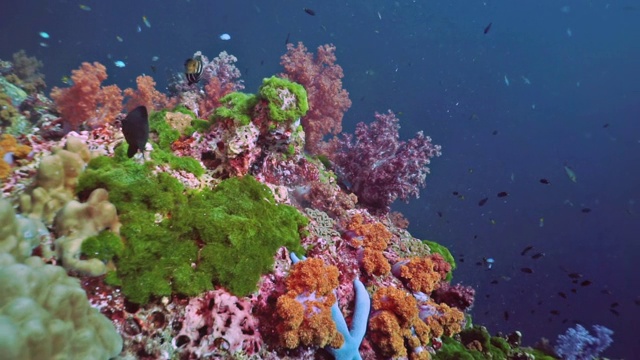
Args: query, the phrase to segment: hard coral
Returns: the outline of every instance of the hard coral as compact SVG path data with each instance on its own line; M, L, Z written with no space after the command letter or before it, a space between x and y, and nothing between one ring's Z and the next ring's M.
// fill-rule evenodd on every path
M390 111L386 114L375 114L376 121L370 125L360 123L356 126L355 139L349 134L340 139L337 152L332 155L338 169L338 173L351 184L351 189L358 197L359 202L375 210L388 211L390 205L398 198L407 202L410 197L418 197L420 188L425 186L426 175L430 172L428 166L432 157L441 155L440 146L432 144L431 138L419 131L413 139L407 142L399 140L399 119Z
M54 86L50 96L55 102L63 118L65 130L77 130L82 123L89 122L90 126L95 126L113 121L122 108L123 95L116 85L101 87L102 82L107 79L106 67L98 62L92 64L84 62L79 69L72 71L73 86L62 89Z
M300 41L297 46L287 43L287 53L281 57L281 64L285 70L282 76L303 86L307 91L309 102L309 112L301 120L307 136L306 143L306 149L313 153L323 153L322 149L327 145L323 141L324 136L330 134L338 134L342 128L341 123L344 114L352 104L348 93L342 86L343 69L336 63L335 48L332 44L318 47L316 56L308 52L305 46Z

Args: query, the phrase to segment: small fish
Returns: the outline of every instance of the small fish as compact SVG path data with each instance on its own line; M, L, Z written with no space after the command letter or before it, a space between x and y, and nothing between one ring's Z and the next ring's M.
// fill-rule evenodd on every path
M572 168L565 164L564 167L566 173L570 180L575 183L577 182L577 177L575 173Z
M84 11L90 11L92 10L91 7L88 6L83 4L79 4L79 8Z
M437 215L440 217L443 217L443 213L441 211L437 211Z
M583 277L583 275L579 273L569 273L568 276L572 279L578 279Z
M550 314L558 316L560 313L558 310L552 310L551 309Z
M617 316L620 316L620 314L617 310L610 308L609 311L613 314Z
M611 295L612 293L611 291L607 289L603 289L602 291L601 289L601 293L605 295Z
M499 283L499 281L497 280L493 280L489 283L491 284L495 284L494 285Z
M46 32L39 32L39 36L43 38L44 39L49 39L50 37L50 35Z
M224 33L220 35L219 38L224 41L227 41L231 39L231 37L228 33Z
M508 75L504 75L504 81L507 87L508 86L510 85L510 82L507 76Z
M544 219L542 216L539 220L539 227L544 227Z
M151 65L150 68L154 74L155 73L157 72L157 69L155 65Z
M588 280L585 280L579 284L584 287L587 286L591 285L592 283L592 282Z
M531 82L527 77L523 76L521 76L522 80L523 80L524 84L529 85L531 84Z
M70 77L65 75L61 78L61 82L65 84L70 85L72 82L70 78Z
M582 208L581 211L583 213L590 213L591 211L591 209L589 208Z
M195 58L190 58L186 60L184 64L185 68L185 75L187 79L189 85L195 84L200 80L203 70L203 64L202 59L199 55Z
M119 36L116 36L117 41L122 42L123 42L123 38Z
M137 32L139 33L143 30L142 29L138 24L137 28Z
M491 22L484 28L483 33L486 34L490 31L490 30L492 26L492 22Z
M502 191L503 192L499 192L497 195L497 197L501 198L504 197L508 196L508 192Z
M119 60L115 61L114 60L114 64L116 67L123 68L127 65L123 62L124 61Z
M290 32L288 33L287 34L285 41L285 45L290 43Z
M539 181L541 184L550 185L550 181L549 180L545 178L541 178Z
M453 190L452 195L457 196L459 195L459 192L458 191L454 191Z
M129 145L127 153L128 157L131 158L139 151L143 152L144 156L144 151L149 135L149 128L147 107L143 106L139 106L128 113L124 120L122 122L122 131L126 141Z
M494 130L492 133L492 135L497 135L498 134L498 130Z
M611 125L609 123L605 123L602 127L605 128L607 128Z
M508 311L504 311L503 315L506 322L507 321L509 320L509 315L510 315Z
M534 254L532 257L532 259L536 260L541 258L545 256L545 253L541 252L540 253Z
M563 292L558 292L558 295L561 297L565 299L567 299L567 295Z
M44 42L41 42L38 44L42 47L49 47L49 46L48 44Z
M151 60L154 61L154 62L159 60L159 57L157 56L153 56Z
M573 288L570 290L570 291L575 294L577 294L577 289Z
M482 199L478 202L478 206L480 206L480 207L485 205L487 203L488 199L488 197Z
M146 16L142 16L143 23L144 23L146 27L151 28L151 25L147 17Z
M531 268L525 267L520 270L524 273L528 274L532 274L533 272L533 270Z
M309 8L303 8L304 12L312 16L315 16L316 14L317 13L313 10Z
M528 246L524 248L521 253L521 256L525 256L527 252L528 252L533 249L533 246Z
M617 302L615 302L610 305L611 308L615 308L619 306L619 303Z

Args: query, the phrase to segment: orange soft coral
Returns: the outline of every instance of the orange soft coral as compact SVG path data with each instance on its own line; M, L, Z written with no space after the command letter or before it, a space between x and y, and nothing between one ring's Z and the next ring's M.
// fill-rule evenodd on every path
M0 135L0 180L8 177L11 171L10 165L5 161L4 162L3 156L8 153L13 153L13 156L17 158L25 158L31 151L31 147L21 144L17 142L16 138L11 135L7 134Z
M438 288L441 281L445 280L447 274L451 269L450 265L443 260L440 254L435 254L425 257L415 257L395 263L392 269L393 274L404 282L407 287L413 292L422 292L428 294Z
M461 332L465 318L464 313L458 309L449 307L447 304L437 304L431 301L428 301L425 306L429 308L430 315L424 318L424 322L428 326L431 338L438 338L444 335L450 337Z
M362 254L361 264L366 272L370 275L383 275L388 273L391 269L389 262L384 256L382 251L386 249L391 239L392 235L382 223L377 222L369 223L365 223L364 217L360 214L355 214L350 221L347 228L353 231L357 234L362 237L362 244L364 247Z
M213 112L217 108L221 106L220 99L226 95L236 90L236 84L232 82L226 82L223 85L219 78L214 76L208 82L204 87L205 96L199 100L198 105L199 109L199 113L202 118L208 118Z
M331 307L336 300L333 292L339 284L338 280L339 272L335 266L328 266L320 259L306 259L295 264L286 280L288 292L278 298L276 305L276 312L281 321L277 326L277 330L280 335L281 346L292 349L302 345L323 347L328 345L338 349L344 342L343 336L339 333L331 316Z
M423 348L430 342L429 329L419 317L418 303L412 295L400 289L388 287L377 290L372 299L372 306L374 310L369 323L369 337L371 341L381 352L386 357L398 358L408 356L412 359L430 359L429 353Z
M93 126L111 122L121 110L123 97L119 88L115 85L101 87L101 83L107 79L106 67L96 61L92 64L84 62L79 69L71 71L73 84L70 88L62 88L54 87L51 93L51 97L55 102L58 109L62 116L66 130L77 130L80 125L88 121Z
M155 82L151 76L143 75L136 78L137 90L130 88L125 89L124 92L125 96L129 98L126 104L127 111L130 111L141 105L146 106L149 111L157 111L170 105L166 96L155 89Z

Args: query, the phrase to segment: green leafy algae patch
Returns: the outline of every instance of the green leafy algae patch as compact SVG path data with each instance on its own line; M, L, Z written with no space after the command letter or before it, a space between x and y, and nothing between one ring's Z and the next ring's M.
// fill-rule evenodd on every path
M78 182L80 197L101 186L109 191L110 201L116 206L122 225L120 232L125 244L122 254L115 258L116 271L107 274L106 282L120 286L123 293L131 302L145 304L154 296L167 296L174 294L193 296L220 285L238 296L245 296L256 290L260 276L272 270L274 254L281 245L302 253L300 239L308 220L293 207L276 203L271 191L252 177L232 178L222 181L216 188L199 191L187 191L179 181L165 173L155 173L150 164L140 164L116 157L112 158L100 157L92 160Z
M81 249L81 253L88 258L96 258L106 263L116 257L121 256L124 250L124 245L120 236L110 231L106 230L99 233L98 235L89 237L82 242Z

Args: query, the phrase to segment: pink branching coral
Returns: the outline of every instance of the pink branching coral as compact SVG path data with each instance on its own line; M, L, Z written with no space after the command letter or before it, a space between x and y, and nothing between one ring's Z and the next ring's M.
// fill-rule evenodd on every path
M388 211L392 202L399 198L407 202L410 197L419 197L419 189L425 186L426 175L430 172L428 166L432 157L441 155L441 146L432 144L430 137L418 132L414 138L406 142L399 140L399 120L391 110L385 114L376 114L374 123L368 125L361 122L357 125L355 133L355 142L352 135L348 134L338 141L338 151L333 155L333 159L339 169L339 173L351 184L351 189L358 197L358 202L363 204L373 209Z
M57 107L63 118L65 130L77 130L84 122L93 127L112 122L117 114L122 110L123 97L120 89L115 85L101 87L102 82L107 79L106 67L96 61L92 64L84 62L79 69L73 70L71 78L74 84L69 88L62 88L54 87L51 93L51 97L55 102Z
M301 120L306 134L306 149L313 153L321 153L325 144L323 140L324 136L330 134L338 134L342 128L341 124L344 113L348 110L351 105L348 92L342 88L342 77L344 76L342 68L336 64L335 46L331 45L318 46L316 57L311 53L307 52L307 48L300 42L295 46L287 43L287 53L281 57L281 64L286 70L281 76L304 86L308 94L309 110Z
M239 79L241 75L235 64L238 58L223 51L216 57L210 61L204 56L200 54L202 57L204 65L202 80L204 84L204 96L198 101L199 115L202 118L207 118L215 109L221 105L219 100L224 96L232 92L244 89L243 82Z

